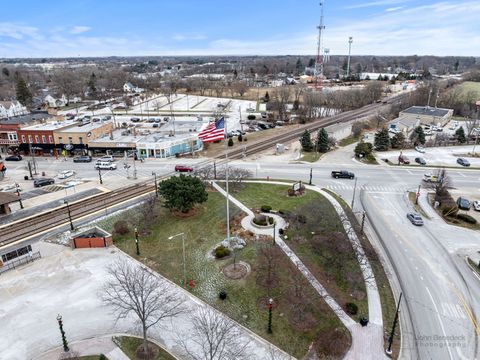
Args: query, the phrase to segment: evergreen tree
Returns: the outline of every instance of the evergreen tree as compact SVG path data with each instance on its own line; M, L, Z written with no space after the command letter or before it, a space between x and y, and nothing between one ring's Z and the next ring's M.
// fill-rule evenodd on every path
M16 98L22 105L26 105L31 103L32 99L32 94L30 91L26 82L23 78L19 76L17 79L16 86Z
M410 138L414 143L415 145L422 144L422 145L425 144L426 140L425 138L425 134L422 127L421 126L417 126L414 131L411 135Z
M233 138L229 138L228 142L228 146L230 147L234 145Z
M300 58L298 58L296 64L296 68L297 74L302 73L304 69L303 69L304 67L302 62Z
M97 92L96 83L96 75L93 73L92 73L87 84L90 96L93 97L95 97Z
M366 157L372 154L372 144L368 142L367 143L362 141L360 141L356 146L354 150L355 156L358 157Z
M309 152L313 150L313 146L310 132L307 130L305 130L305 131L300 139L301 147L302 145L302 150L306 152Z
M330 149L328 135L327 131L323 128L322 128L318 131L317 138L317 144L316 148L318 152L324 153L328 152Z
M270 99L270 97L268 91L265 93L264 100L264 102L268 103Z
M308 65L308 67L312 68L313 67L315 66L315 60L314 58L310 58Z
M390 143L390 139L388 131L386 128L384 128L376 132L374 139L374 146L376 150L381 151L386 151L389 149Z
M403 133L397 133L396 135L391 138L391 147L395 149L399 148L403 148L404 146L405 141L405 137Z
M457 141L462 144L466 142L466 138L464 129L462 128L464 127L459 127L461 128L457 129L455 133Z
M204 184L200 179L196 177L180 175L180 177L174 176L166 180L161 181L158 185L158 190L164 201L163 206L171 210L177 210L186 213L195 207L195 205L207 201L208 197Z
M8 68L4 67L2 68L2 72L5 76L9 77L10 73Z

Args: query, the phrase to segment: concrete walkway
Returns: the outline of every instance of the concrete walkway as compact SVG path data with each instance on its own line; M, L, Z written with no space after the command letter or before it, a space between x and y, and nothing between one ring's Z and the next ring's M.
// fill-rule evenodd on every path
M359 262L366 285L369 310L369 317L370 323L364 328L348 316L335 299L330 296L326 290L292 250L287 246L278 230L286 225L284 219L277 215L270 214L277 222L275 237L276 243L297 267L342 322L349 330L352 336L352 345L344 359L385 359L384 347L382 309L380 299L373 272L359 240L345 212L336 199L329 194L315 186L305 186L310 190L320 193L333 205L341 221ZM258 228L251 223L254 214L249 208L230 195L228 199L248 215L241 222L244 229L263 235L273 235L273 229ZM266 183L278 185L292 185L282 182L260 181L250 181L256 183ZM213 181L212 186L226 197L226 191Z
M81 341L74 342L69 344L70 353L80 356L98 355L103 354L110 360L131 360L112 340L112 336L105 336L103 337L93 338ZM41 355L33 359L37 360L58 360L63 353L63 348L59 347Z

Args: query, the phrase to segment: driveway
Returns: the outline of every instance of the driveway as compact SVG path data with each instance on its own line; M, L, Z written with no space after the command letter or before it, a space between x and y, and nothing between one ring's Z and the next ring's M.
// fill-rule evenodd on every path
M0 339L1 359L16 360L30 359L61 345L61 338L56 318L58 314L62 314L67 340L71 342L116 333L139 334L140 330L133 317L116 323L115 318L106 307L102 306L97 295L105 280L107 265L119 258L131 259L114 247L106 249L92 249L72 250L63 246L45 243L41 243L40 248L43 258L19 269L3 274L0 279L0 315L2 319L2 325L0 329ZM185 358L178 345L178 338L186 339L187 345L193 351L198 348L190 339L192 315L204 304L174 284L170 285L179 296L186 296L188 312L177 317L172 321L166 321L161 324L163 328L158 327L151 330L149 335L174 355ZM287 359L287 355L275 349L267 342L244 328L239 326L243 340L249 341L248 350L251 355L249 359L269 359L272 351L276 353L276 359Z

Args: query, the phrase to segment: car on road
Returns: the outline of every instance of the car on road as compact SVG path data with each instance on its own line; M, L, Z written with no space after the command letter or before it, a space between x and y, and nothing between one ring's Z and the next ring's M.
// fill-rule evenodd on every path
M0 188L0 192L15 192L19 191L20 192L22 191L21 187L16 185L17 184L9 184Z
M425 153L425 148L423 146L419 146L419 145L415 147L415 149L416 151L421 153Z
M60 179L66 179L75 175L75 172L72 170L66 170L59 172L58 177Z
M22 160L22 156L20 155L10 155L5 158L6 161L20 161Z
M155 123L151 126L154 128L159 128L160 125L157 123Z
M34 187L41 187L54 184L55 182L56 181L52 178L40 178L34 180Z
M415 160L415 162L421 165L426 165L426 162L424 158L422 157L416 157Z
M459 209L464 210L470 210L471 204L471 203L468 199L461 197L459 197L456 202L457 205Z
M410 164L410 160L404 155L400 155L398 159L399 163L404 164L408 164L406 165Z
M193 170L193 168L185 165L176 165L175 167L175 171L178 172L192 172Z
M473 206L474 210L479 211L480 211L480 202L479 200L475 200L474 202L473 200Z
M96 161L99 162L97 161L108 162L114 162L114 157L111 155L106 155L101 157Z
M114 163L107 161L97 161L94 166L96 170L115 170L117 169L117 165Z
M141 120L141 119L137 117L134 117L130 118L130 121L133 122L140 122Z
M433 183L437 183L441 181L441 177L434 175L430 173L426 173L425 175L424 173L423 180L424 182Z
M334 178L343 178L354 179L355 176L354 173L343 170L339 171L333 171L331 172L331 176Z
M407 213L407 218L412 224L417 226L421 226L424 224L423 220L419 214L414 212L410 213Z
M470 165L469 161L467 159L463 158L457 158L457 163L465 167L469 167Z
M83 155L85 156L80 156L74 157L73 162L76 163L87 163L92 161L92 157L87 155Z

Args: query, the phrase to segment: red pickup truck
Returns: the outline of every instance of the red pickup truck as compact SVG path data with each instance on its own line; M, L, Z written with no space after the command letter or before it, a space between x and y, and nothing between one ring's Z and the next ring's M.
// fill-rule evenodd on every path
M178 172L191 172L194 170L192 169L194 168L183 165L176 165L175 167L175 171Z

